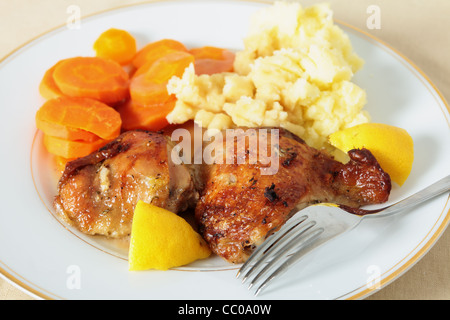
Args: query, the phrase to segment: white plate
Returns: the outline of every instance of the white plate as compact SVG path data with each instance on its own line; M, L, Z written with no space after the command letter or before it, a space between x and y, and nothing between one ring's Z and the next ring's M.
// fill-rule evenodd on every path
M216 260L166 272L153 271L132 273L127 271L127 262L120 253L96 240L92 240L64 227L54 216L50 205L55 187L46 155L35 127L34 116L43 101L38 92L38 85L45 71L57 61L67 57L93 55L92 44L101 32L111 27L121 28L129 31L137 37L139 46L163 38L177 39L189 46L209 45L240 49L246 32L250 15L265 4L260 2L208 1L162 1L124 8L100 14L81 21L81 28L72 30L65 26L51 32L28 44L5 59L0 65L0 118L2 122L0 129L2 156L0 160L2 209L0 213L0 270L4 277L40 298L61 299L252 299L252 295L234 279L236 268ZM378 279L381 287L398 277L415 263L429 250L446 228L450 214L449 195L444 195L412 211L397 217L364 223L356 229L312 254L261 295L261 299L326 299L361 298L373 292L371 279ZM367 91L369 101L367 107L374 121L402 127L409 131L415 141L415 160L411 176L402 188L394 188L390 201L395 201L415 192L449 174L450 152L449 107L435 88L421 72L403 57L378 41L348 26L342 26L349 35L356 51L366 62L365 67L355 76L355 81ZM193 271L206 269L215 271Z

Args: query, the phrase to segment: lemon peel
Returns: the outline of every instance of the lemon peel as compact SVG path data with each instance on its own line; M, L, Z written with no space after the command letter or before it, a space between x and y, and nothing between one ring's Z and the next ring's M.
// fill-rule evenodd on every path
M164 270L185 265L199 259L207 258L212 253L206 243L202 238L191 226L186 220L169 211L159 207L139 201L136 206L133 217L129 256L129 271L147 270L151 269Z
M396 182L400 186L404 184L411 172L414 159L414 146L413 139L405 129L381 123L366 123L338 131L329 136L329 141L331 145L345 152L355 149L360 149L365 148L371 151L384 171L390 175L392 181Z

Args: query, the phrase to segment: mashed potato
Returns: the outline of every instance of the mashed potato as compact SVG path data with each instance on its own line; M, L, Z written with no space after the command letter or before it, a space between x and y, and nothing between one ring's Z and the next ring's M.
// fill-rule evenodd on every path
M181 78L174 77L169 81L168 91L177 97L176 106L167 118L170 123L183 123L191 119L205 128L224 129L239 126L257 127L262 126L277 126L287 129L302 138L310 145L317 148L327 147L327 137L335 131L369 121L369 116L363 109L366 103L366 92L351 82L354 73L362 67L363 61L354 53L349 39L338 26L333 23L331 10L326 4L303 8L297 3L276 2L275 4L258 12L252 17L249 33L244 42L244 51L237 52L234 66L235 72L196 76L193 65L186 69Z

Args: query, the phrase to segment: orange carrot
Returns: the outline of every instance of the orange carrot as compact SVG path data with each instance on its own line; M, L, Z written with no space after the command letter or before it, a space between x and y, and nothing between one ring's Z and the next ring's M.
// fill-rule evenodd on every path
M41 81L39 87L39 91L42 97L48 100L62 96L63 94L59 88L57 86L53 78L53 74L55 69L63 60L57 63L45 72L44 76Z
M158 41L150 43L143 48L139 51L138 51L133 60L132 63L136 68L139 68L148 62L154 62L163 56L171 52L178 51L188 52L188 50L182 43L175 40L167 39L163 39Z
M136 46L136 40L128 31L112 28L104 32L103 32L95 42L93 47L96 52L97 57L105 58L113 60L122 65L126 65L130 63L134 57L137 51Z
M155 61L149 61L137 69L136 68L133 74L132 73L131 79L132 79L143 74L147 73L151 67L155 64Z
M203 47L190 49L189 52L194 55L195 59L195 70L197 75L206 74L211 74L225 72L232 72L235 57L234 53L226 49L209 46Z
M115 138L120 134L121 124L120 114L115 110L107 105L93 99L83 98L61 97L47 101L36 113L37 127L41 126L44 122L44 129L49 129L51 125L55 125L52 129L58 128L58 125L64 127L72 129L80 129L92 133L105 140L111 140ZM56 134L59 137L64 137L65 133Z
M197 59L208 59L221 60L225 60L224 53L229 50L221 48L210 46L203 46L205 47L193 48L188 51L195 56L194 57Z
M174 76L181 77L187 67L192 63L194 63L194 57L188 53L179 51L170 53L157 60L145 73L133 77L130 84L130 91L131 99L135 102L142 105L153 105L166 103L170 97L166 87L168 80Z
M43 114L38 112L39 116L40 117L36 116L36 124L37 128L44 132L45 134L63 139L72 140L79 140L87 142L92 142L99 139L98 136L90 132L81 129L69 127L59 123L50 122L45 120L41 118Z
M194 63L194 58L191 54L184 52L172 52L162 57L156 61L152 66L145 74L146 78L156 83L165 83L169 80L174 76L181 76L186 68L192 63Z
M128 86L129 78L127 72L117 63L111 60L97 57L77 57L66 59L56 66L53 74L53 78L56 84L63 94L72 97L82 97L95 99L105 103L112 104L124 99L129 95Z
M117 110L120 114L123 120L122 128L127 131L130 130L137 130L139 129L144 130L157 131L163 129L169 124L165 117L174 109L176 99L174 97L164 104L149 106L143 106L131 101L129 101L118 107Z
M97 150L107 144L111 140L98 139L93 142L77 141L73 141L50 136L48 135L44 135L44 144L48 152L55 155L68 159L69 158L78 158L86 156Z
M154 83L146 79L145 74L134 78L130 85L131 100L139 104L148 105L160 103L164 103L169 100L170 97L167 91L165 83Z

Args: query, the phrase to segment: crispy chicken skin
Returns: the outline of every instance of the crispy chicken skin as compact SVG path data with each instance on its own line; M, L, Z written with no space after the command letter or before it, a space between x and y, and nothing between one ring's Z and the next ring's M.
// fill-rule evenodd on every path
M279 169L274 175L261 175L261 163L250 164L248 160L253 153L263 150L246 149L244 154L248 155L244 164L214 164L204 167L204 188L194 213L200 226L200 231L214 252L231 263L244 262L255 247L263 242L265 238L283 225L293 212L310 204L321 202L330 202L354 207L387 201L391 187L389 175L383 171L369 150L353 150L349 152L350 162L345 164L335 161L325 153L310 147L300 139L286 131L280 129L279 140ZM237 157L234 146L227 149L227 144L223 143L221 152ZM246 137L242 135L236 137L235 144Z
M78 159L68 163L58 184L58 194L54 202L55 209L64 220L73 225L86 234L107 236L117 238L128 236L131 231L131 223L135 205L140 200L165 208L173 212L180 212L195 204L198 198L190 171L185 165L174 165L168 155L172 149L172 144L169 137L161 134L141 131L131 131L125 133L98 151L86 157Z

